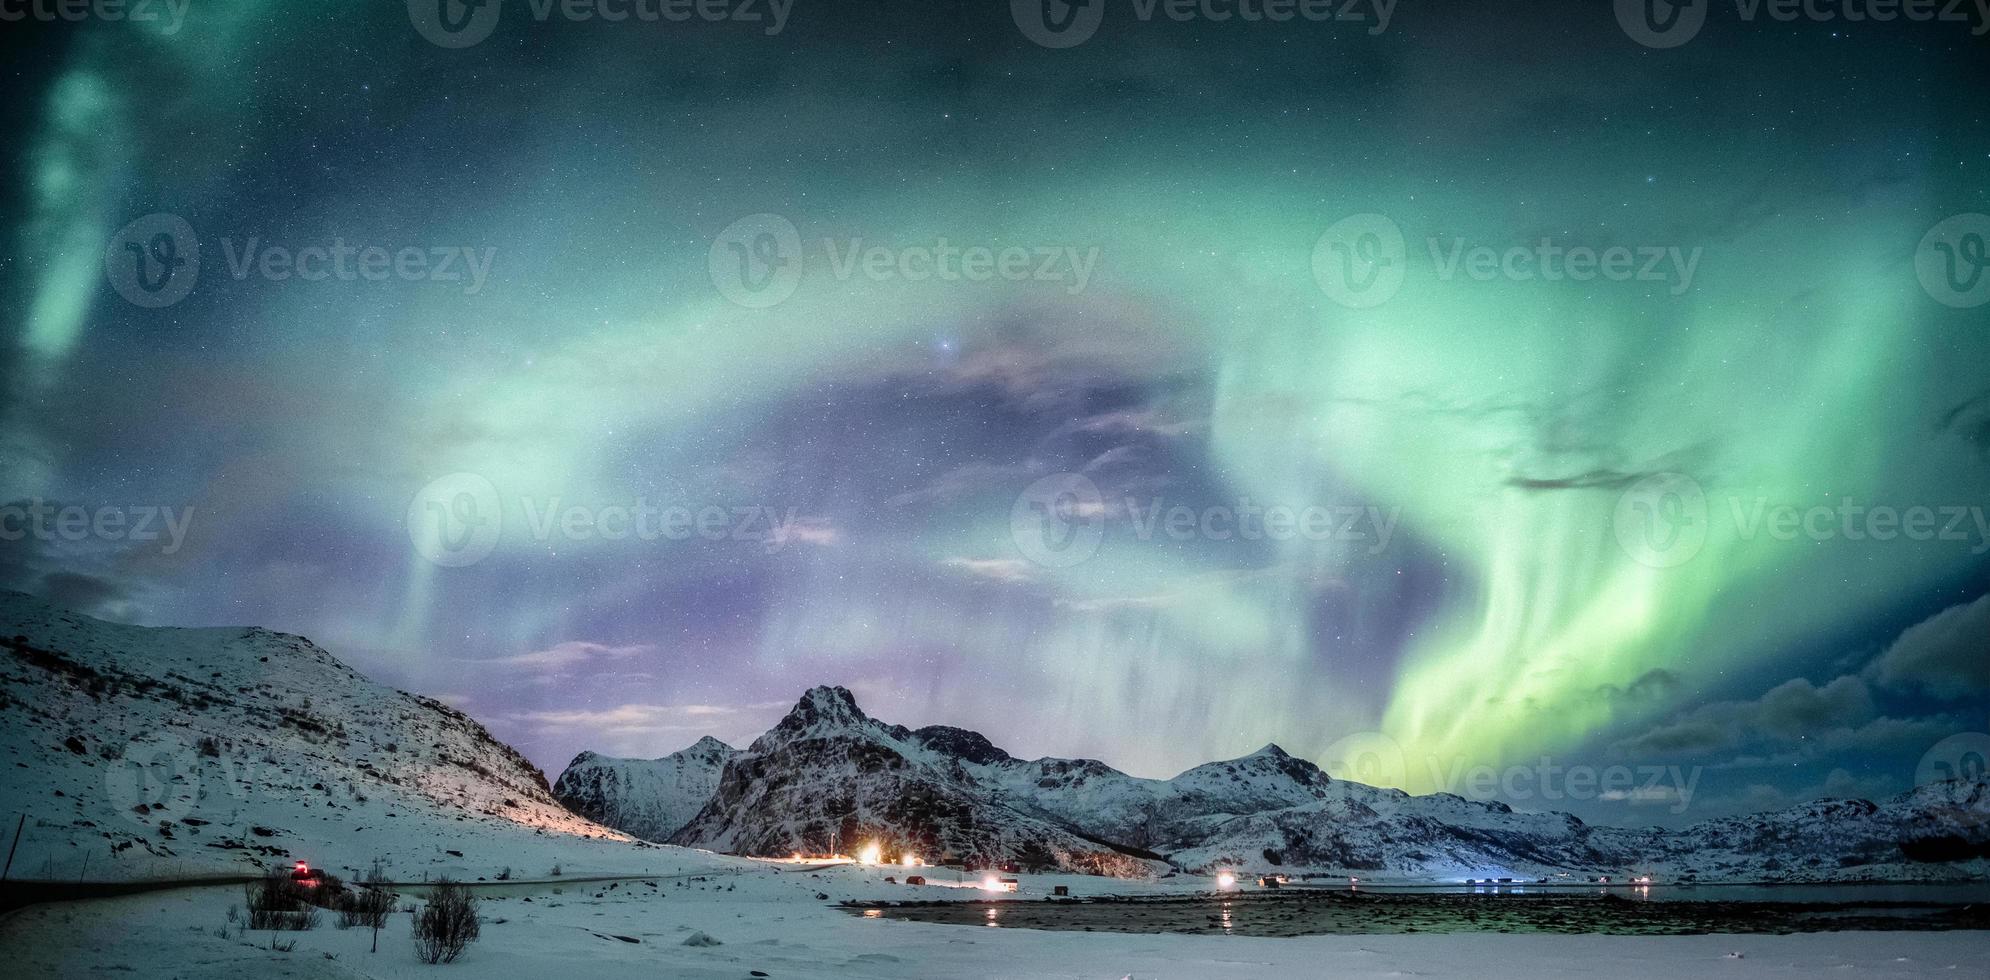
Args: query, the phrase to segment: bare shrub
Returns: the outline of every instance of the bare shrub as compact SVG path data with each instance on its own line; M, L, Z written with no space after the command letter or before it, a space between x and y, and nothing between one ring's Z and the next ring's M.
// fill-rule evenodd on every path
M371 870L363 876L356 891L344 892L338 909L339 915L338 928L357 926L376 929L383 926L395 903L395 896L385 888L386 882L377 861Z
M244 886L245 903L247 907L246 927L257 930L309 930L319 923L318 911L304 894L305 889L280 868L272 868L263 878Z
M418 959L429 964L453 962L479 936L480 920L476 900L464 885L444 878L437 881L430 892L427 903L415 916L413 932Z

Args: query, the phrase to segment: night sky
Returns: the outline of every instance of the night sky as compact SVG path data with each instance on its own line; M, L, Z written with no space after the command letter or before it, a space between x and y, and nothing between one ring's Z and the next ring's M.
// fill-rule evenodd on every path
M1096 31L1060 48L1031 41L1032 2L818 2L719 4L758 21L539 20L526 0L477 9L464 34L437 33L432 4L190 3L181 21L9 22L0 481L0 585L138 624L263 626L306 635L374 678L456 704L555 774L577 750L655 757L709 734L743 746L814 684L843 684L886 721L973 727L1016 755L1086 756L1152 777L1275 742L1336 772L1428 792L1474 766L1674 766L1700 773L1689 802L1670 794L1475 793L1615 823L1675 823L1818 796L1898 793L1930 764L1989 749L1990 481L1990 15L1932 23L1750 19L1716 0L1695 35L1640 44L1609 3L1394 3L1332 3L1335 21L1174 20L1133 0L1093 0ZM38 509L81 508L91 527L31 524Z

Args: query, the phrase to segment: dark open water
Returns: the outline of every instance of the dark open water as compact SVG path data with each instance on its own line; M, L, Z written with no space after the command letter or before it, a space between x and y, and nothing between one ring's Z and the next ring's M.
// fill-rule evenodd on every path
M1231 934L1253 936L1477 932L1672 935L1715 933L1780 933L1853 930L1990 929L1990 882L1936 885L1669 886L1632 889L1588 887L1509 886L1497 889L1434 888L1290 889L1162 898L1030 901L865 903L850 908L867 917L990 927L1140 933Z

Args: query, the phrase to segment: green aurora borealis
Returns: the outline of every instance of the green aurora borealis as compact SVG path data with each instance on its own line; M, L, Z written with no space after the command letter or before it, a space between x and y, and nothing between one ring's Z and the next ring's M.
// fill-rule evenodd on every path
M171 37L108 24L52 25L22 145L6 410L4 499L192 505L195 531L175 555L102 544L19 551L2 566L16 589L86 578L98 612L157 623L252 623L305 634L382 680L452 699L548 767L581 748L659 756L707 734L747 739L806 686L843 682L887 720L975 727L1015 753L1094 757L1147 776L1276 743L1323 764L1386 735L1403 761L1363 774L1427 792L1453 764L1637 760L1641 735L1704 722L1722 732L1660 757L1721 770L1704 792L1737 807L1826 787L1901 788L1935 740L1986 726L1982 688L1886 681L1876 664L1904 629L1986 593L1990 309L1937 303L1916 278L1917 243L1947 216L1990 211L1982 40L1936 27L1730 31L1669 52L1639 48L1601 14L1402 4L1389 31L1133 23L1065 52L1028 45L1000 8L815 9L802 0L776 38L725 25L502 24L490 42L450 51L422 42L396 4L367 14L197 5ZM602 507L638 499L794 508L807 532L776 549L725 542L534 541L525 502ZM252 237L294 248L332 241L496 249L489 287L235 278L226 252ZM1396 516L1389 547L1358 540L1142 540L1112 505L1127 498L1190 505L1373 506ZM838 279L832 250L850 239L896 248L948 242L1098 250L1090 284ZM1697 249L1692 283L1444 278L1437 242L1523 249L1544 238L1567 246ZM188 300L157 311L125 304L104 280L104 242L135 217L180 214L201 234L200 282ZM431 479L477 473L500 491L506 535L481 563L443 568L409 547L408 502ZM1110 510L1098 554L1066 568L1030 564L1013 541L1011 506L1034 479L1083 471ZM759 212L799 228L806 270L792 297L762 310L729 303L707 275L715 235ZM1385 214L1408 239L1402 288L1372 309L1340 306L1315 281L1315 244L1336 220ZM1706 502L1697 551L1681 562L1643 560L1622 538L1640 488L1680 473ZM1767 510L1840 506L1964 509L1962 538L1768 532ZM1816 689L1850 675L1865 694L1796 726L1750 724L1747 706L1795 678Z

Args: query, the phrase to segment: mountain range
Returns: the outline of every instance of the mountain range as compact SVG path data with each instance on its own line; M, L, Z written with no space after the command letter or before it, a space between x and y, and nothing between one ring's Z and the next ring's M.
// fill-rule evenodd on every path
M742 750L708 739L662 760L627 760L582 753L551 787L529 762L456 707L375 684L305 638L252 628L148 628L99 621L18 593L0 594L0 795L18 826L12 876L73 881L235 874L301 858L349 875L379 859L399 881L453 875L609 873L735 866L705 851L771 856L877 847L888 856L976 866L1000 864L1129 876L1230 869L1425 879L1651 874L1670 880L1901 880L1982 877L1990 867L1990 789L1981 782L1932 783L1887 801L1833 800L1670 830L1593 827L1568 814L1527 812L1446 794L1419 796L1338 779L1274 746L1162 780L1134 777L1093 759L1017 759L977 733L944 725L912 729L868 717L845 688L814 687L771 729Z
M1990 853L1990 788L1980 781L1932 784L1883 802L1824 800L1773 812L1706 821L1679 829L1599 827L1562 812L1532 813L1445 793L1420 796L1339 779L1271 744L1242 758L1203 764L1167 780L1137 778L1090 759L1016 759L978 733L942 725L911 729L870 718L843 687L809 690L780 722L742 751L708 740L662 760L627 760L582 753L555 785L556 795L578 812L645 839L747 855L854 852L861 842L931 861L1129 875L1218 869L1426 879L1658 876L1666 880L1911 880L1980 874Z

